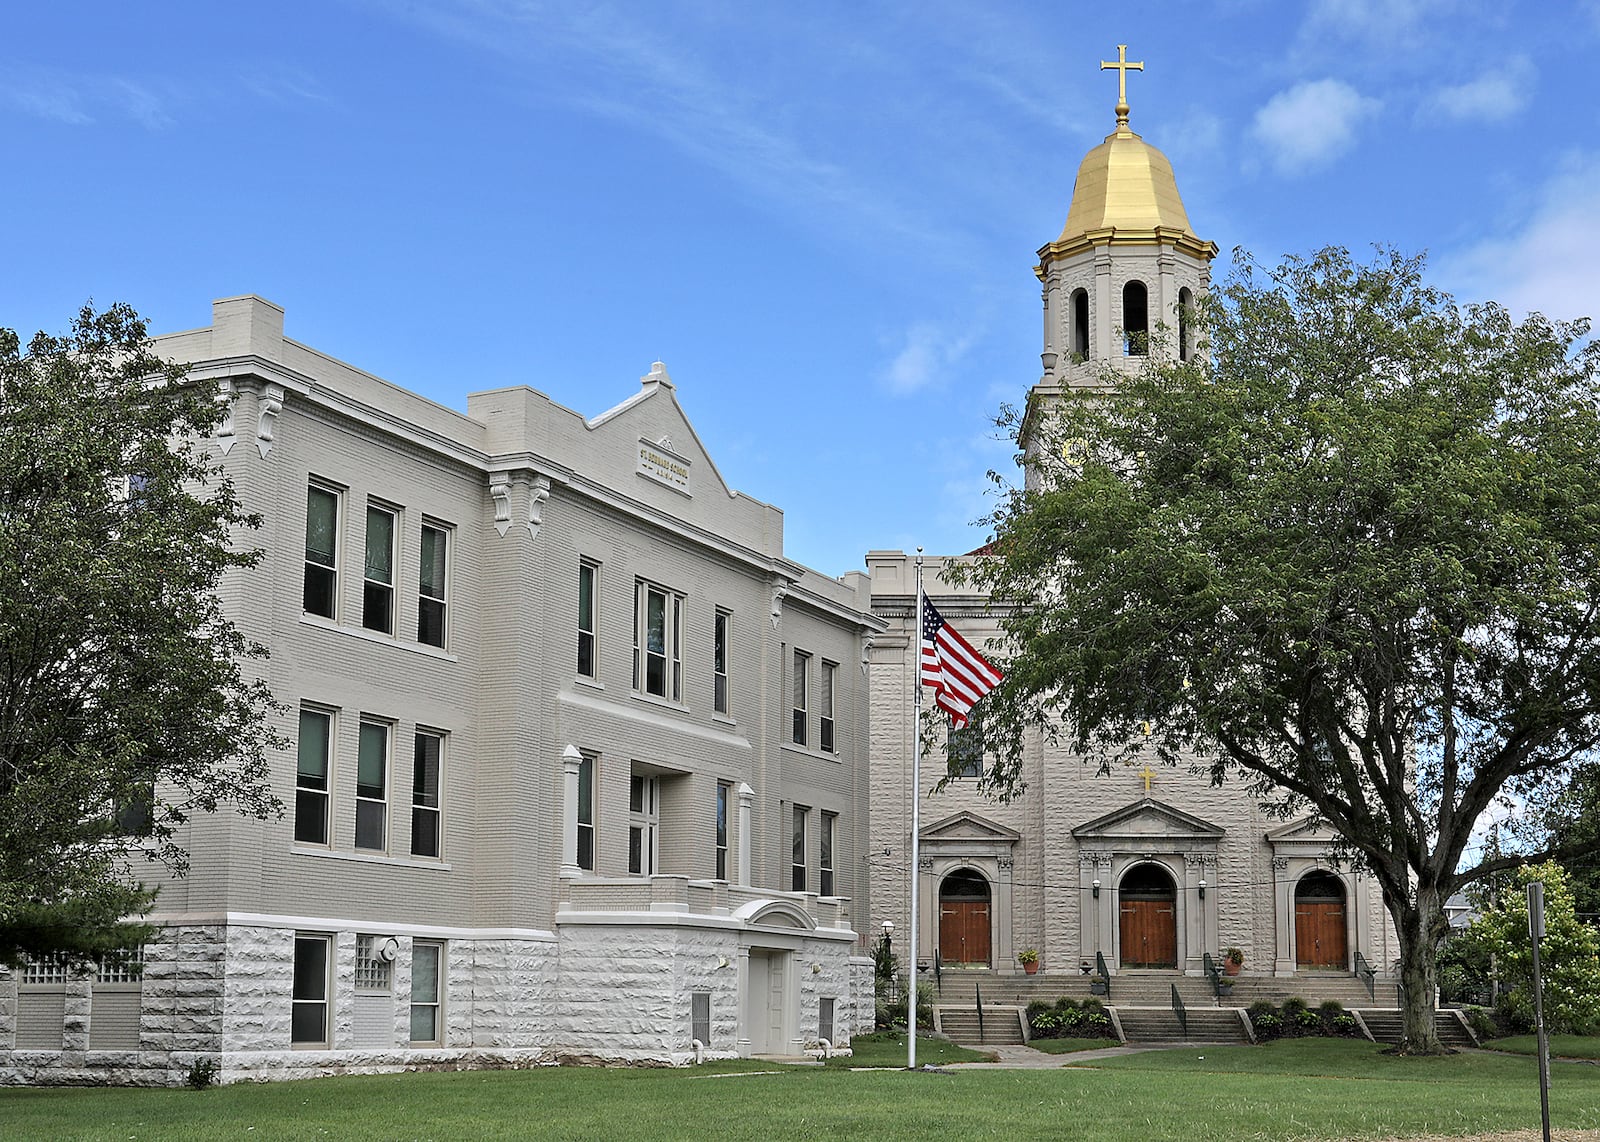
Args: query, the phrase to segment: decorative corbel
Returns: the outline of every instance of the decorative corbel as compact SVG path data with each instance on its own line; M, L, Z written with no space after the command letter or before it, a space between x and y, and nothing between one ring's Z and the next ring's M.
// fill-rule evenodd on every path
M511 489L510 474L504 471L491 473L488 478L489 490L495 506L495 526L498 533L502 538L506 535L511 525L510 493Z
M236 442L236 436L233 415L233 406L238 395L232 378L224 377L219 380L217 399L220 410L220 419L216 433L219 450L225 457Z
M528 528L531 538L536 538L542 523L542 508L550 497L551 485L549 478L544 476L534 476L530 494Z
M781 623L783 602L790 588L790 584L786 581L780 579L773 584L772 591L771 621L774 630L779 630Z
M274 433L275 422L283 407L286 392L281 385L269 383L265 386L259 403L257 433L257 445L260 456L265 459L270 452L275 438Z
M861 668L864 678L870 674L870 656L875 640L875 636L871 635L862 636Z

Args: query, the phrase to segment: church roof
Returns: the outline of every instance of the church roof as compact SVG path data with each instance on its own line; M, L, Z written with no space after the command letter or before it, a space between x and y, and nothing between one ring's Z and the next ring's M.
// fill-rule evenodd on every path
M1080 165L1065 226L1058 241L1064 242L1107 228L1146 230L1161 229L1192 234L1170 161L1160 150L1146 143L1123 122L1116 129L1086 155Z

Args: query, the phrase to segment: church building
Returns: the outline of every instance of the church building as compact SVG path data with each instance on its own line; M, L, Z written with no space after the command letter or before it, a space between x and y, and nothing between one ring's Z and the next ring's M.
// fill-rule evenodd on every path
M1107 775L1063 747L1032 738L1020 769L1026 792L1004 805L975 792L983 743L939 723L921 774L919 899L909 900L912 813L909 758L920 737L911 720L918 655L914 558L897 550L868 553L873 612L891 625L872 650L872 891L874 924L900 926L894 946L904 950L906 917L917 916L917 942L924 971L937 962L942 983L955 971L1018 977L1022 952L1035 953L1051 997L1087 988L1093 976L1199 977L1226 947L1242 950L1245 975L1287 980L1285 994L1354 996L1339 984L1361 971L1385 972L1397 950L1375 880L1333 860L1331 832L1267 817L1241 782L1218 785L1181 767L1125 767ZM1104 367L1137 370L1152 351L1184 359L1197 350L1187 313L1206 291L1217 246L1192 230L1169 160L1129 127L1125 58L1107 66L1121 69L1115 129L1081 161L1062 233L1038 251L1044 320L1042 375L1027 395L1027 420L1043 415L1068 389L1095 386ZM960 556L925 560L925 589L932 606L973 644L1005 655L994 612L977 589L949 584L940 573ZM1024 450L1038 446L1024 427ZM957 778L933 792L948 770Z

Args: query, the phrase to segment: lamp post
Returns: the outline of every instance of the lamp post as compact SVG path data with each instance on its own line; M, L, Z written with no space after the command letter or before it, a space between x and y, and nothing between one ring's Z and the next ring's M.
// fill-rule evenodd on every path
M882 924L882 934L883 944L886 960L892 953L892 934L895 926L892 920L885 920Z

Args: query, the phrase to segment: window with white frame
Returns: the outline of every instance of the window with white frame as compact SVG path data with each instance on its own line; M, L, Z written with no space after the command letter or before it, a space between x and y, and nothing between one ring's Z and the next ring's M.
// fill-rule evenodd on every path
M807 879L807 824L809 812L809 807L795 804L792 811L792 834L791 891L802 892L806 891Z
M591 872L596 870L595 757L587 753L582 755L578 776L577 837L577 862L580 869Z
M726 716L731 714L728 664L731 621L731 611L720 608L715 611L713 635L713 672L714 712Z
M629 874L652 876L657 870L659 814L659 780L656 776L634 773L630 778Z
M327 935L310 935L297 933L295 938L292 977L291 1042L294 1046L325 1047L329 1044L329 981L331 937Z
M715 819L715 879L728 880L729 832L729 816L731 793L731 784L726 782L718 782L716 788Z
M324 845L329 843L330 762L333 716L330 712L302 707L299 715L294 830L294 841L301 843Z
M397 515L393 510L370 503L367 507L363 591L363 627L386 634L393 634L394 590L394 551L397 527Z
M418 643L443 649L446 644L447 584L449 534L448 529L424 522L420 530L420 554L417 638Z
M440 1045L443 1039L442 1006L444 960L444 944L437 942L417 940L413 943L411 967L410 1042L414 1045Z
M682 701L682 664L681 645L684 596L641 579L637 585L634 661L634 688L640 692L677 702Z
M355 843L357 849L383 851L386 846L390 726L385 723L362 720L359 731L356 785Z
M806 745L808 741L808 677L811 657L809 653L797 649L793 651L791 676L792 696L792 741L798 745Z
M835 730L834 713L836 690L837 668L836 664L823 661L820 670L818 699L819 713L819 747L822 751L830 753L835 751Z
M336 618L339 494L332 489L313 483L308 487L307 500L306 543L303 595L303 610L307 613L330 619Z
M387 957L381 954L390 938L367 934L358 934L356 938L354 984L356 991L369 992L389 992L392 988L392 953Z
M820 814L818 891L821 895L830 896L835 895L834 872L834 848L837 820L837 813L825 811Z
M442 854L442 817L441 798L442 760L444 736L437 732L418 729L414 737L411 846L411 855L438 859Z
M577 651L577 675L594 679L597 675L597 635L596 620L599 564L586 559L580 561L578 580Z

